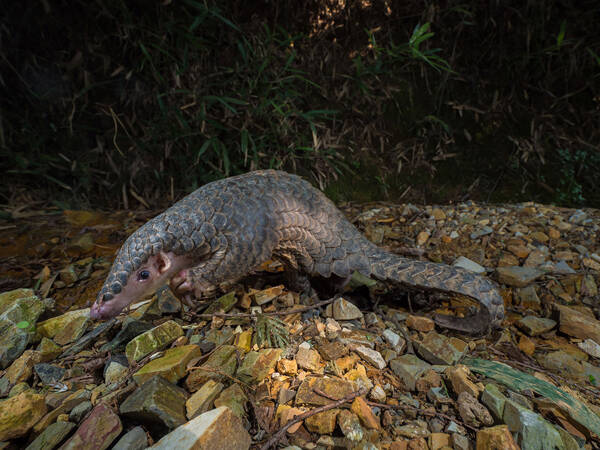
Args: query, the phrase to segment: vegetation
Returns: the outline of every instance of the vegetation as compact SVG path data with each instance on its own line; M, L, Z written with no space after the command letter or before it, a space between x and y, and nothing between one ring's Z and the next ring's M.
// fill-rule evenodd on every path
M60 207L161 207L210 180L259 168L282 168L306 175L338 200L375 198L423 202L460 200L467 197L485 201L517 201L528 199L570 205L600 206L600 192L596 187L600 164L600 36L597 32L600 10L598 2L438 2L338 1L220 2L191 0L156 2L105 0L90 2L60 0L56 2L12 2L0 11L0 160L5 179L0 189L1 203L51 200Z

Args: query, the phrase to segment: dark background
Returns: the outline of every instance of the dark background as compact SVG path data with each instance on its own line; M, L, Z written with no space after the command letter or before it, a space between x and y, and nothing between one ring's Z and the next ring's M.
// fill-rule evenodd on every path
M441 203L471 199L484 202L515 202L531 200L568 206L600 206L599 174L600 166L600 4L596 1L284 1L43 1L6 2L0 11L0 157L3 174L0 204L11 205L40 203L65 208L161 208L208 181L258 168L280 168L303 174L335 200L384 200Z

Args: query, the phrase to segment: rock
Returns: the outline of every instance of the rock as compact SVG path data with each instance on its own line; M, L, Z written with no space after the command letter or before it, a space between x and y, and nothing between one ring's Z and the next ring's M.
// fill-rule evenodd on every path
M402 337L388 328L383 331L382 335L387 342L393 347L400 345L400 344L403 339Z
M186 379L185 384L188 390L193 392L199 389L207 380L212 379L216 381L222 381L228 378L228 376L233 376L237 367L237 355L236 351L237 347L232 345L223 345L214 351L205 362L200 367L196 367Z
M517 243L519 244L511 244L507 245L507 250L509 251L518 258L522 258L522 259L526 258L530 254L531 250L528 248L522 243Z
M556 352L551 352L541 355L538 359L539 363L544 367L553 371L557 371L559 373L569 373L570 376L574 378L580 379L584 378L585 374L584 368L582 364L570 354L563 351L554 351Z
M431 366L414 355L406 354L390 361L390 367L395 374L400 378L409 391L414 391L416 388L416 383L419 377L432 367Z
M127 343L137 336L153 328L152 324L144 321L136 320L130 317L126 317L123 322L121 329L117 334L110 342L105 344L101 347L101 351L111 351Z
M351 411L359 418L362 425L367 428L370 429L380 430L381 428L379 421L379 418L374 415L372 410L363 397L356 397L351 405Z
M531 356L534 354L536 346L535 344L531 339L524 335L522 335L519 339L518 348L524 353L529 356Z
M148 446L148 439L145 431L140 426L136 426L121 437L117 443L113 446L111 450L145 450Z
M357 390L354 382L349 381L336 378L306 377L297 390L295 401L295 405L307 405L322 406L331 403L332 399L338 400L350 395ZM331 399L318 394L314 391L321 391L328 395Z
M470 371L466 366L460 364L453 367L448 367L445 371L445 373L448 377L455 393L459 394L465 391L475 398L479 398L479 394L483 389L483 387L478 386L469 379Z
M538 267L542 265L542 264L546 262L547 256L543 251L537 250L533 250L529 255L523 264L526 267Z
M163 286L156 291L157 303L158 308L161 314L172 314L176 313L180 311L182 306L180 301L175 295L169 286Z
M0 441L17 438L23 436L37 423L40 418L46 414L47 407L44 400L44 396L36 393L32 390L27 390L13 397L7 399L0 402Z
M259 291L253 293L252 295L256 304L259 305L263 305L271 301L279 296L283 293L284 289L283 284L278 286L272 287Z
M364 346L358 346L355 351L361 358L380 370L384 369L387 364L379 352L376 351Z
M430 233L427 231L422 231L420 232L419 232L416 239L416 243L418 247L421 247L422 246L427 242L430 237Z
M458 396L458 410L461 417L466 424L476 427L483 425L487 425L488 426L493 424L493 419L490 413L483 405L478 402L476 398L466 391L462 391Z
M369 393L369 397L374 401L380 403L384 403L387 397L385 390L379 385L375 385L371 390Z
M446 448L451 448L451 436L446 433L442 433L436 432L438 433L431 433L428 440L429 448L431 450L438 450Z
M186 422L185 405L188 395L184 390L178 387L158 375L146 382L133 392L120 406L120 413L125 416L144 423L161 425L168 428L172 429Z
M222 391L218 398L213 402L216 408L223 406L226 406L230 408L234 414L241 418L246 417L246 404L248 400L247 396L239 385L239 384L234 383L226 389ZM295 395L295 391L292 391Z
M273 371L282 352L282 349L264 349L257 352L249 352L245 357L237 371L236 376L244 382L250 384L260 382Z
M430 434L427 423L423 421L419 420L415 420L405 424L401 426L394 426L393 429L394 433L400 436L412 439L427 438ZM422 443L426 446L418 447L417 448L425 450L427 449L426 445L427 445L426 441Z
M39 317L44 311L45 307L43 302L35 295L31 289L17 289L0 294L0 368L6 368L23 353L30 341L36 328L36 322Z
M452 433L452 444L451 448L455 450L471 450L473 447L468 437L464 435L454 432L456 433ZM491 450L496 450L495 448ZM501 449L496 449L499 450Z
M5 375L9 382L13 385L18 383L27 381L31 376L33 372L33 366L41 361L41 355L39 352L31 350L25 350L18 359L15 360L6 371Z
M600 359L600 345L593 340L591 339L587 339L582 342L577 343L578 347L584 351L584 352L593 357L596 358Z
M89 315L89 308L77 310L68 312L60 316L55 317L39 323L36 328L38 333L42 336L52 339L58 345L63 346L76 341L84 334L91 322Z
M431 216L435 218L435 220L445 220L447 216L446 215L442 209L438 208L433 208L431 212Z
M482 274L486 272L485 268L479 264L463 256L459 256L453 263L452 265L456 267L460 267L474 273Z
M109 384L114 383L118 383L126 379L129 375L129 365L127 359L124 354L113 354L105 366L104 373L103 372L105 383ZM138 385L142 383L138 383Z
M45 428L56 421L59 416L68 414L75 407L81 403L89 400L91 396L91 392L84 389L80 389L74 392L67 392L68 395L62 400L58 406L43 416L34 426L32 431L35 434L41 433Z
M119 418L107 404L99 403L92 411L85 421L79 427L75 433L61 448L61 450L75 450L79 449L86 450L102 450L108 448L111 444L122 431L122 425Z
M449 365L453 365L461 359L467 349L467 344L462 340L453 337L449 338L434 331L430 331L420 342L414 342L417 352L423 359L432 364Z
M182 328L175 322L171 320L160 325L145 332L131 340L126 346L126 356L130 363L137 362L154 352L162 350L178 338L184 334Z
M191 396L190 396L186 402L187 419L192 419L198 415L212 409L214 401L224 388L224 384L209 379L202 387Z
M545 333L553 329L556 325L556 321L546 318L542 318L535 316L531 315L524 317L515 323L516 326L530 336L537 336L541 334Z
M520 447L515 443L511 433L506 425L499 425L494 427L481 429L482 430L477 431L476 440L476 450L520 450Z
M334 301L332 309L333 318L336 320L350 320L359 319L363 317L362 312L355 305L348 301L343 298L339 298Z
M534 285L530 285L523 288L516 289L516 293L519 300L520 305L529 309L540 310L541 302L538 296Z
M546 449L563 448L562 439L560 435L553 426L539 415L509 400L505 405L503 419L509 429L516 437L517 442L522 448L529 449Z
M319 353L315 350L310 348L306 348L300 347L296 355L296 360L298 367L302 368L312 372L319 371L321 367L321 359Z
M52 340L43 336L36 350L40 353L40 362L47 362L53 360L59 356L63 352L62 348L53 342Z
M329 340L317 337L315 340L316 348L323 359L327 361L335 360L347 355L349 351L348 347L338 340L334 341L329 341Z
M582 339L591 339L598 343L600 342L600 322L596 320L593 316L587 315L580 312L573 308L567 306L555 305L559 312L559 329L561 332L570 336Z
M597 261L591 258L583 258L582 260L582 264L586 267L597 272L600 272L600 262Z
M75 423L60 421L49 425L25 450L50 450L56 448L70 433L75 426Z
M34 366L34 370L44 385L51 385L56 383L61 380L65 373L66 373L66 369L58 366L46 363L39 363Z
M321 434L332 434L335 429L338 414L340 410L334 408L314 415L307 418L304 422L307 428L311 432Z
M186 375L187 364L193 359L201 355L200 347L192 344L179 347L172 348L165 351L163 356L150 361L134 374L133 377L137 384L141 385L151 378L157 375L162 377L170 382L175 384Z
M247 353L251 350L252 344L253 329L249 329L237 334L235 341L235 346L241 350L245 353Z
M332 340L337 339L339 336L341 332L341 327L340 325L335 319L331 318L327 318L326 321L326 333L327 339Z
M298 368L297 363L295 359L280 359L277 363L277 371L284 375L290 375L292 376L297 374L297 370Z
M74 407L69 414L69 420L74 423L77 424L92 410L93 406L90 401L83 401Z
M496 270L497 277L499 282L510 286L519 287L524 287L531 283L545 273L543 271L530 267L510 266L512 267L498 267Z
M431 319L427 317L409 315L406 320L406 326L412 329L423 332L428 332L434 330L435 326L435 322Z
M416 390L420 392L425 392L429 391L432 387L439 387L443 384L441 377L438 373L433 370L428 370L425 374L418 379L416 383Z
M242 421L227 407L222 406L202 414L179 427L161 439L151 448L155 450L170 450L175 448L180 450L195 449L216 449L247 450L251 443L251 437L242 425Z
M360 420L353 412L346 410L341 410L337 416L338 424L342 432L347 439L353 442L361 441L364 435L364 432L360 424Z

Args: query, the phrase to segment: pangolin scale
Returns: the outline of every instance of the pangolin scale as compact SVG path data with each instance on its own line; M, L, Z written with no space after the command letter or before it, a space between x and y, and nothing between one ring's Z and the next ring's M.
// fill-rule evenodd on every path
M334 275L346 280L355 271L375 279L398 283L413 288L471 297L482 305L476 319L439 316L435 320L442 326L472 333L481 333L499 325L504 315L503 301L493 282L484 277L456 267L436 263L407 259L387 252L370 242L354 227L325 195L300 177L282 171L262 170L213 182L198 189L140 227L123 244L92 309L92 318L110 318L138 298L119 298L131 296L126 286L134 277L154 255L168 254L178 261L177 271L186 270L185 275L199 291L208 290L223 282L237 279L246 275L262 263L270 259L280 260L288 268L310 277L318 276L328 278ZM175 276L175 272L168 272L169 278ZM119 304L109 308L111 302Z

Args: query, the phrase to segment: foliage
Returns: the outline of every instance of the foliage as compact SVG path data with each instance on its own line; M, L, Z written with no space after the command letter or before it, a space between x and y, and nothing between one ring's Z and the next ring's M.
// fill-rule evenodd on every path
M445 173L458 171L493 180L500 166L506 177L478 185L483 196L493 199L498 184L515 184L511 200L517 200L521 186L534 186L542 175L548 190L521 193L547 202L600 204L598 194L592 194L598 148L600 41L596 30L600 7L591 1L535 4L463 2L341 2L308 0L271 3L187 0L152 4L114 0L90 2L60 0L52 3L11 2L0 13L0 120L0 165L7 177L0 190L5 202L44 199L59 204L158 207L170 202L209 180L258 168L282 168L305 174L323 187L337 178L362 178L381 187L375 191L396 197L395 185L405 192L408 179L415 195ZM555 163L562 160L566 165L557 172ZM520 162L513 169L511 155ZM588 156L576 156L578 147Z

